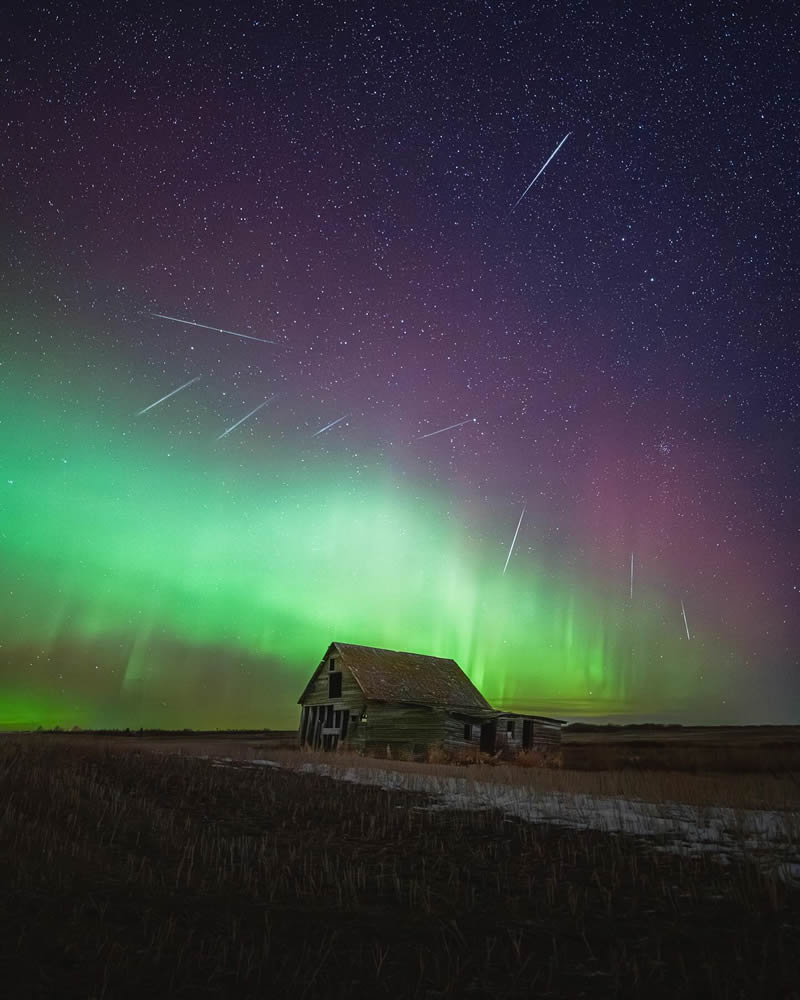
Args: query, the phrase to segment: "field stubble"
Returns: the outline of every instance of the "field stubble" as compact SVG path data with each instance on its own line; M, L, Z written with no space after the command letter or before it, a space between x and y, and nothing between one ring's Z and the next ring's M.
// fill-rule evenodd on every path
M3 969L14 996L124 998L135 996L345 998L357 992L374 997L660 997L797 997L797 942L800 931L800 893L744 861L722 867L710 858L660 855L625 837L527 824L495 811L430 811L426 795L342 782L280 768L212 767L210 761L76 740L41 737L0 742L0 867ZM526 781L579 782L564 770L537 773Z

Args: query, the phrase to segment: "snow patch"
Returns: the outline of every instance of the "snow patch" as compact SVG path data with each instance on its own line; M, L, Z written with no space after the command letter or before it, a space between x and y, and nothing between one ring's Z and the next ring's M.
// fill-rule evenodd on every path
M365 768L343 767L317 763L306 763L290 770L323 775L338 780L381 787L387 790L423 793L432 799L427 805L416 807L431 810L497 810L505 815L529 822L645 838L655 850L686 855L711 854L723 864L729 864L732 858L751 858L771 869L786 883L800 888L800 813L791 812L699 806L671 802L657 803L628 798L593 796L581 793L541 792L530 786L502 785L455 777ZM271 760L256 760L249 764L277 768L287 766Z

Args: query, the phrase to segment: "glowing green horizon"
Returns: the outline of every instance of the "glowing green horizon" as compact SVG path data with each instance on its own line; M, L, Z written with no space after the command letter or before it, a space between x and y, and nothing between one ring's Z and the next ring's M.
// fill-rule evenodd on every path
M243 726L293 723L296 698L329 641L338 640L454 657L491 702L550 714L636 711L686 703L686 684L694 669L673 630L665 639L656 601L633 613L602 581L580 580L534 562L521 544L505 575L501 574L509 539L483 516L464 509L456 515L438 492L396 480L378 460L366 472L357 462L318 458L307 463L276 448L265 468L241 467L234 450L203 441L169 448L142 422L113 431L79 413L66 425L53 408L43 412L20 394L6 408L4 465L0 548L7 584L0 601L0 634L18 672L21 651L39 650L27 683L30 723L55 717L65 658L70 660L65 704L79 706L60 724L106 725ZM273 704L253 703L264 689L264 677L254 678L252 699L238 676L235 694L219 701L213 690L231 683L245 662L248 677L279 665L285 676ZM0 725L16 724L26 715L18 678L0 677ZM214 651L215 663L193 671L192 651ZM201 672L207 695L175 689L177 675L190 687ZM112 647L121 665L113 680L101 679ZM634 661L633 646L648 635L652 656Z

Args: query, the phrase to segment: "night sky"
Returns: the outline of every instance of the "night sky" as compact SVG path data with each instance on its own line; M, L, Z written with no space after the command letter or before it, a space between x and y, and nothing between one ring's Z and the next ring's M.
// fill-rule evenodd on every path
M20 4L6 22L0 65L2 126L0 428L0 726L292 727L305 682L332 639L454 657L496 705L558 716L691 722L797 722L800 705L800 473L798 310L798 21L792 4L273 3L257 5Z

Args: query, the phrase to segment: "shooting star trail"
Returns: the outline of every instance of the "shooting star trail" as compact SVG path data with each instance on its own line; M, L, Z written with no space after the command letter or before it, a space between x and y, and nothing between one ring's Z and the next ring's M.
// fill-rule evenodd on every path
M526 503L522 510L517 527L512 540L504 567L502 575L505 575L506 570L513 552L517 538L524 515L526 511Z
M545 170L548 165L558 152L571 133L567 133L541 168L517 201L509 211L508 216L512 213L527 194L528 192Z
M137 417L147 412L153 408L199 380L202 376L198 376L193 378L136 413Z
M348 417L349 417L349 414L337 419L331 422L322 428L318 430L311 435L313 437L318 435L322 433L331 428Z
M431 437L462 426L470 422L477 422L477 418L468 418L465 420L454 424L420 436L414 439L415 441Z
M164 319L183 324L214 331L242 338L269 344L278 345L278 342L236 332L221 328L218 328L197 322L155 313L149 313L150 316Z
M691 638L689 631L683 598L681 601L681 606L682 614L686 631L687 639L688 640L692 639Z
M222 433L216 440L220 440L226 436L244 422L269 403L274 397L274 395L265 400Z
M632 551L631 555L630 568L630 599L633 600L634 573L634 554Z

